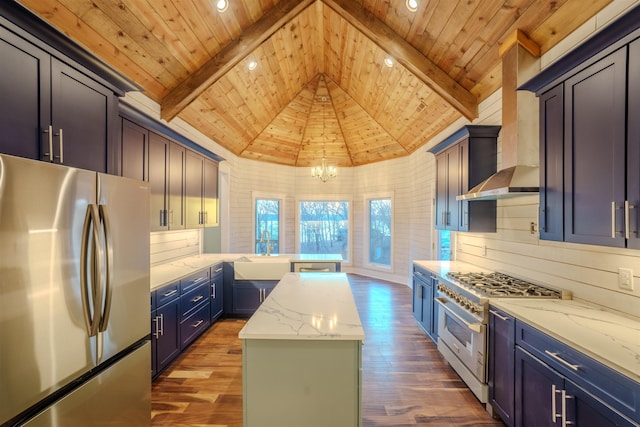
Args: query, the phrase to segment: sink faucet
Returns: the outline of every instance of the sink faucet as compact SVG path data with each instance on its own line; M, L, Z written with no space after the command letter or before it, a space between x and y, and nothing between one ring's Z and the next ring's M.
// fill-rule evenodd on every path
M267 242L266 255L269 256L270 256L271 251L270 236L270 232L266 229L264 229L261 236L260 243L264 243L264 238L266 233L267 237Z

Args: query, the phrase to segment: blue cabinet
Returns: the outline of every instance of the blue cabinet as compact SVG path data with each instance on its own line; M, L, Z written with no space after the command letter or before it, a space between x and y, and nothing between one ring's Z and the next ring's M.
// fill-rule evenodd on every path
M152 310L154 301L156 306L151 315L152 366L152 375L154 378L166 368L180 353L180 339L178 325L178 321L180 313L180 304L179 282L175 282L153 291L152 299Z
M233 282L232 289L233 294L232 299L232 314L241 315L250 315L254 313L275 287L279 281L263 280L242 280Z
M413 314L419 325L435 343L437 340L437 323L436 306L434 303L434 294L437 283L437 278L426 270L414 265L413 282Z
M223 315L224 302L223 269L223 264L221 263L211 267L211 280L210 284L211 292L210 294L211 298L211 323L212 323Z
M640 426L640 384L622 375L565 344L560 342L523 322L516 320L515 373L515 426L558 426L567 425L608 427L609 426Z
M490 306L489 323L489 352L488 369L489 403L495 412L508 427L514 427L514 418L515 402L514 397L515 387L514 383L515 373L515 319L506 313Z

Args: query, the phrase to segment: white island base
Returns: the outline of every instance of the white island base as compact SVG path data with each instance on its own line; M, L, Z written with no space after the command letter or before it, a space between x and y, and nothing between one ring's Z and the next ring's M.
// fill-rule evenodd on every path
M343 273L290 273L285 276L239 334L243 342L243 403L245 427L361 427L361 351L364 334L347 279Z

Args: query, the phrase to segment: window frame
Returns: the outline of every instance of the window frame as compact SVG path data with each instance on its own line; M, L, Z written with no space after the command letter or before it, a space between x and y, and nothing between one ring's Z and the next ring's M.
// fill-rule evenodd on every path
M300 207L302 202L346 202L347 204L348 217L347 222L349 228L347 241L348 247L347 255L348 259L343 259L342 264L344 266L351 266L353 263L353 218L354 214L353 209L353 198L351 195L339 194L325 194L321 195L315 194L313 195L297 195L296 198L295 221L295 247L296 253L300 253Z
M373 193L365 194L363 203L364 207L365 225L363 232L363 250L364 264L368 269L389 272L394 272L394 257L395 222L395 207L394 192L380 192L378 193ZM391 219L390 230L391 234L390 255L389 254L390 261L389 265L374 263L370 261L370 245L371 227L370 204L371 200L385 200L389 198L391 205Z
M256 200L278 200L279 204L278 219L278 241L279 251L274 253L281 254L283 250L285 242L283 240L285 233L285 202L286 198L285 195L281 194L252 191L252 196L251 219L252 224L251 247L251 253L256 253L256 245L258 234L256 228L257 221L256 214Z

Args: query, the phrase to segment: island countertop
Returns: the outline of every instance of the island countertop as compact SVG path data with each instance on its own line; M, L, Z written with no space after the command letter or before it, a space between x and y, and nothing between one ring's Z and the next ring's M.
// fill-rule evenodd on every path
M364 341L364 333L346 274L342 273L287 273L271 293L249 320L239 334L239 339L311 340L347 340Z

